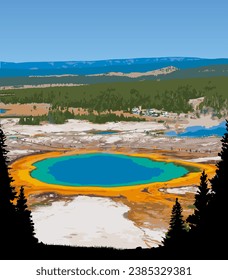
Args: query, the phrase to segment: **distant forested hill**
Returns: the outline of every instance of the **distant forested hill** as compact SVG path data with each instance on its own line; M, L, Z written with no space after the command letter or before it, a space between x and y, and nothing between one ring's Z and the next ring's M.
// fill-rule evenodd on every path
M111 72L121 72L125 73L136 72L145 72L163 68L166 67L173 66L179 69L184 69L195 68L214 65L221 65L228 64L228 59L223 58L215 59L194 58L188 57L163 57L159 58L145 58L123 59L118 59L95 61L79 61L57 62L32 62L18 63L0 62L0 77L20 77L37 76L56 75L73 74L80 75L99 74Z
M137 106L141 106L144 108L153 108L162 109L171 112L184 113L194 110L188 100L201 97L205 97L203 101L200 105L200 109L211 108L215 114L227 113L228 103L228 77L213 77L211 78L183 79L176 79L160 81L144 81L117 83L108 83L89 85L74 87L54 87L42 88L22 89L4 90L0 91L0 100L5 103L47 103L51 104L53 108L62 108L79 107L93 111L102 112L106 110L121 110L128 111Z

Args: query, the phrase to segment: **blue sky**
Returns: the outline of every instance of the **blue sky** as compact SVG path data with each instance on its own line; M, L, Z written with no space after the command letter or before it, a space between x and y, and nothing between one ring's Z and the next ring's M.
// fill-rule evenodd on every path
M1 0L0 9L0 61L52 61L75 60L95 60L117 58L154 57L175 56L187 56L212 58L219 57L228 57L228 15L228 0L193 0L189 1L179 0L130 0L66 0L62 1L56 0Z

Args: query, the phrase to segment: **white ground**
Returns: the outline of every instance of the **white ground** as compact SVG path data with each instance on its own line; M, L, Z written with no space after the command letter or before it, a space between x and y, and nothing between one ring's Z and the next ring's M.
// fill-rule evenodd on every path
M11 152L9 155L11 160L16 159L17 155L20 156L27 150L29 155L33 149L35 152L43 150L53 150L59 148L68 148L85 149L89 147L100 148L107 150L114 147L117 149L121 148L125 148L133 150L142 148L151 150L152 153L156 149L178 151L187 151L192 158L197 157L197 153L201 153L206 154L211 157L217 156L218 150L220 150L221 143L219 137L195 138L185 138L169 137L158 133L158 131L166 131L164 124L155 122L123 122L100 124L93 124L86 121L74 120L70 120L66 123L61 125L44 124L39 126L33 125L18 125L18 119L0 119L3 130L8 137L7 142L8 148ZM116 134L94 134L89 131L99 131L116 130L120 132ZM21 153L19 150L25 150Z
M67 132L65 133L74 132L85 132L91 130L115 130L128 131L143 132L146 130L164 130L165 128L163 124L159 124L155 122L119 122L115 123L113 122L102 124L94 124L86 121L76 120L69 120L64 124L57 125L55 124L33 125L17 125L19 119L13 118L15 119L2 119L1 124L8 134L20 134L32 136L36 134L55 133L61 132L62 133Z
M115 202L108 198L92 197L84 196L80 196L67 203L62 201L55 202L50 206L42 206L36 207L33 211L33 220L35 224L36 235L40 241L49 244L55 244L85 246L106 246L118 248L135 248L139 246L143 248L151 247L155 247L164 236L164 230L160 229L155 230L151 230L144 228L141 229L135 226L133 222L124 217L124 214L128 212L129 208L123 204Z
M201 163L204 162L204 163L210 161L217 161L221 160L221 157L220 156L217 156L213 157L206 157L198 158L187 160L184 161L195 162Z
M31 153L34 153L34 150L22 150L17 149L9 151L8 155L11 156L20 156L27 155Z
M176 188L167 188L165 189L161 188L160 191L171 194L178 194L183 195L187 193L196 193L198 188L199 187L180 187Z

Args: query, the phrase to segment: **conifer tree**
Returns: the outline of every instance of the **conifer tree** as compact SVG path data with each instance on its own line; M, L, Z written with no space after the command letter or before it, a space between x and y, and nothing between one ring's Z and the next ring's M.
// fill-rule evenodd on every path
M211 184L211 191L208 187L207 176L203 170L202 174L199 189L195 197L195 207L194 214L189 216L187 220L190 224L191 228L189 234L185 236L180 232L184 232L184 224L181 213L182 211L181 206L176 203L173 207L169 230L163 242L163 244L166 249L172 247L179 248L183 247L183 250L179 250L179 252L187 251L189 256L195 257L212 258L214 259L224 257L224 251L226 255L227 260L228 244L228 240L225 236L225 230L224 226L226 222L228 213L227 201L228 197L228 122L226 119L226 132L221 140L222 144L221 152L218 154L222 159L216 164L217 168L215 176L210 180Z
M210 180L212 188L212 196L211 200L209 204L208 215L207 220L208 242L213 249L212 250L216 251L218 247L217 241L221 240L221 236L223 233L223 226L227 219L228 211L227 203L228 195L228 122L226 119L226 132L221 140L222 144L221 152L218 154L222 159L216 164L217 168L215 176ZM224 249L228 250L228 242L227 238L223 238L221 244Z
M210 190L208 187L208 182L207 175L204 169L203 171L200 178L200 185L198 186L198 190L195 196L195 201L194 205L195 207L194 214L190 215L187 219L187 221L190 225L191 230L194 230L203 232L204 230L204 226L208 212L208 204L211 196L210 194Z
M32 220L31 212L28 208L27 204L27 200L24 194L24 188L22 187L21 186L16 205L17 216L18 230L17 234L19 235L19 237L20 243L24 246L26 246L37 243L37 239L33 236L35 235L34 228L34 224Z
M186 231L185 224L184 219L183 221L182 209L181 205L178 201L178 199L177 197L174 205L172 209L172 213L171 216L169 229L163 241L163 245L166 247L180 247L184 239Z
M212 180L211 179L212 190L217 199L225 200L227 199L228 191L228 186L227 188L228 180L228 131L228 120L226 120L226 132L222 138L221 143L222 141L222 145L221 152L218 154L221 158L221 160L216 164L217 168L216 173Z
M25 197L23 188L21 189L20 194L17 201L15 206L16 197L17 199L15 188L11 185L13 181L12 177L9 174L8 160L7 155L8 151L6 149L6 138L1 128L0 129L0 256L9 256L11 250L16 248L20 246L27 247L32 244L36 242L36 238L34 236L34 230L33 223L31 217L31 212L27 208L27 201Z
M9 171L7 154L8 152L6 149L6 143L5 145L6 138L1 128L0 129L0 247L3 246L13 247L16 243L15 234L16 230L15 225L16 227L16 211L13 202L16 197L16 193L14 187L10 184L13 182L12 177L9 176Z

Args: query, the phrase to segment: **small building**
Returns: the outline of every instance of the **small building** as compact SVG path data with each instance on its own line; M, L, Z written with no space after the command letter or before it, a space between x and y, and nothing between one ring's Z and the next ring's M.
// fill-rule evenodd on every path
M138 114L139 115L141 111L140 108L136 107L135 106L132 110L133 115L134 114Z

